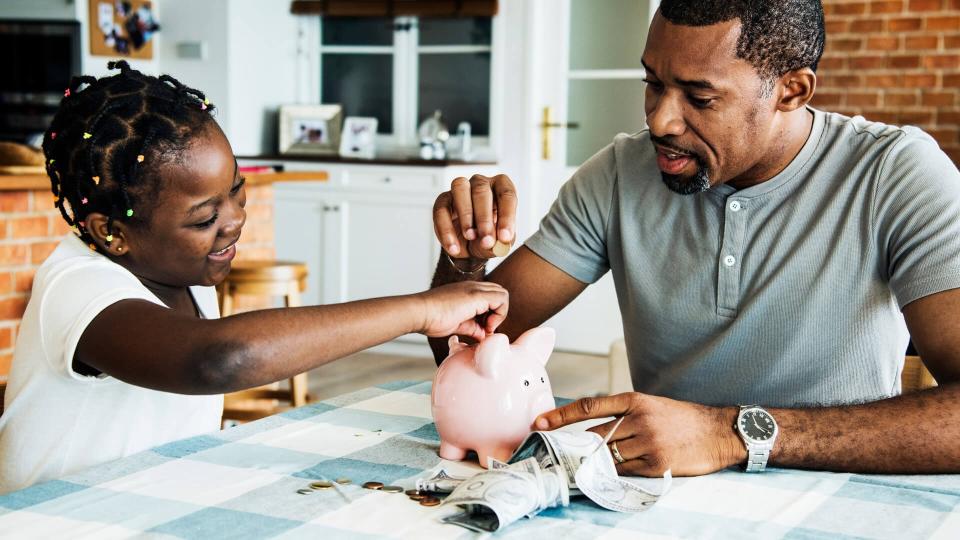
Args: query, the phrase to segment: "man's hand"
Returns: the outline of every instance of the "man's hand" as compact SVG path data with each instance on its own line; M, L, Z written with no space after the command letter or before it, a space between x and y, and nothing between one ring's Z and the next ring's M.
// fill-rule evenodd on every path
M584 398L541 415L535 422L536 429L553 429L584 420L614 416L625 416L624 420L612 437L609 444L616 442L620 454L627 461L616 464L619 474L631 476L661 476L670 468L674 476L692 476L706 474L740 463L746 459L745 447L733 428L738 412L736 407L717 408L633 392L629 392L608 397ZM615 420L589 429L603 436L610 432Z
M429 337L444 337L455 334L480 340L493 333L506 317L509 303L507 290L495 283L478 281L467 281L440 286L413 296L423 302L421 306L423 316L419 331Z
M450 190L439 195L435 202L433 212L435 233L443 248L453 258L471 258L482 261L506 254L498 249L494 250L497 243L509 247L515 241L516 225L517 196L513 182L506 175L498 175L491 178L475 174L470 180L460 177L453 180Z

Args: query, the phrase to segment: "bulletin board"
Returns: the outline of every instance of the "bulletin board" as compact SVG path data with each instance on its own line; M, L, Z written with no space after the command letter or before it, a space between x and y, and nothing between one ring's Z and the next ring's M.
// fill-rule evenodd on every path
M152 37L160 28L155 18L152 7L155 2L147 0L89 0L89 42L91 54L96 56L125 57L137 59L153 59Z

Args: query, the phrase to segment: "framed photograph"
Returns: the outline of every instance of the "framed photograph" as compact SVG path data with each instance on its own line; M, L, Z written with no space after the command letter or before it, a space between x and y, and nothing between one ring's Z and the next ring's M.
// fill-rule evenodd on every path
M374 117L347 117L344 122L343 132L339 150L340 156L371 159L375 157L375 145L378 123L378 119Z
M279 120L279 153L284 154L336 154L340 141L342 110L340 104L330 104L326 105L285 105L280 107Z

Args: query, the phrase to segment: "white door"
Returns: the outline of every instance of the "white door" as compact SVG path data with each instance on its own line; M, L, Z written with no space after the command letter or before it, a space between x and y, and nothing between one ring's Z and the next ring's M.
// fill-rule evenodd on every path
M533 213L537 219L548 211L562 185L584 161L611 142L616 134L637 132L645 126L642 54L650 21L659 0L533 0L528 19L532 28L532 47L529 106L534 108L528 116L536 126L536 145L527 151L532 175L530 195L534 197ZM558 349L607 355L611 342L622 336L622 324L612 278L609 273L547 323L558 330Z
M341 284L344 264L341 255L343 220L342 204L335 199L322 199L295 189L289 191L278 186L275 197L276 254L278 259L305 263L308 269L307 286L302 296L302 303L307 306L341 302Z

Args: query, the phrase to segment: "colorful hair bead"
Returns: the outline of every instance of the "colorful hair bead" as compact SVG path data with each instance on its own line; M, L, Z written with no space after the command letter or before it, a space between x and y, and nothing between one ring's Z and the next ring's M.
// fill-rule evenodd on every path
M53 165L55 163L55 159L50 159L48 163L50 164L48 165Z
M67 88L64 93L64 97L69 97L71 94L71 92L69 88Z
M51 140L55 140L57 135L57 133L55 132L51 132Z
M88 199L85 197L84 196L81 200L81 203L85 205L86 204L88 203Z
M114 237L112 234L108 234L105 239L106 243L107 241L108 243L113 241Z
M139 154L137 157L137 161L138 163L142 163L143 162L145 158L143 154Z
M134 213L133 209L128 209L126 212L126 216L128 217L132 217L134 214Z
M95 245L91 243L92 244L88 244L88 246L91 250L92 251L96 252L97 250Z
M93 135L87 132L84 132L83 135L83 139L90 139L92 136Z
M92 179L95 184L95 185L99 185L100 179L100 177L98 176L93 176Z

